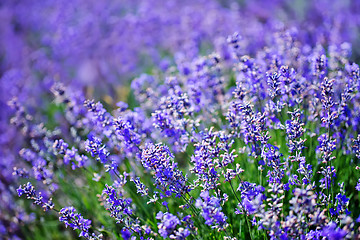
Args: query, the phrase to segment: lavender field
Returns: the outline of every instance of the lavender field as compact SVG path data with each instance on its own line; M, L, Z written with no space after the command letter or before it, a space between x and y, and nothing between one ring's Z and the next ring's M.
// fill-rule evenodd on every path
M147 0L0 0L0 240L35 239L203 239L302 239L360 239L360 67L360 1L356 0Z

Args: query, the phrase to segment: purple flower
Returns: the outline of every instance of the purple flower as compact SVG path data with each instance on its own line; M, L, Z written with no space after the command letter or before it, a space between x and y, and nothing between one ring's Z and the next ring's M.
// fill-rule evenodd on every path
M91 226L91 220L83 218L81 214L77 213L75 208L73 207L65 207L60 210L59 215L60 213L59 221L64 223L67 228L69 226L75 230L75 229L79 229L80 231L79 237L83 237L87 239L90 239L91 235L89 234L89 230Z
M253 214L257 211L258 205L259 207L266 198L264 194L265 188L261 186L258 186L254 183L250 183L245 181L241 183L240 183L238 188L237 191L240 191L241 195L242 203L238 205L238 209L236 209L236 214Z
M352 147L353 151L358 159L360 159L360 134L359 134L356 139L352 139L353 145Z
M347 195L339 193L338 193L335 198L337 202L337 206L336 211L337 214L342 213L344 212L348 214L349 213L348 208L349 201L350 199L345 196Z
M289 140L288 146L290 152L296 151L300 151L301 152L304 147L304 144L305 140L301 139L300 139L303 135L305 131L304 127L303 129L304 123L300 122L301 112L298 108L293 112L288 112L291 116L291 120L287 120L285 121L286 131L287 136Z
M180 220L175 216L170 213L166 212L167 213L158 212L156 216L156 219L160 220L162 222L158 223L159 234L164 238L176 239L181 240L186 239L186 237L190 235L190 231L186 228L177 228L177 226L181 224Z
M312 65L312 69L313 75L317 76L320 80L321 79L326 75L327 71L327 65L328 61L325 54L321 54L325 51L321 48L317 49L319 50L317 54L318 54L316 57L315 55L311 61Z
M280 82L279 80L281 76L279 73L275 72L271 73L267 73L268 81L267 81L269 88L270 92L270 96L273 100L276 96L280 96L281 94Z
M228 225L226 221L227 220L227 216L222 212L222 208L221 205L223 204L222 199L219 198L214 196L210 196L208 191L205 191L200 194L200 198L196 200L196 202L195 206L200 209L201 209L201 214L205 220L205 223L213 228L216 228L221 230L225 229Z
M139 135L135 130L131 123L130 122L125 120L120 117L116 119L115 118L114 123L115 131L118 137L119 137L124 140L127 144L128 147L132 147L133 148L140 144L141 143L141 139Z
M124 228L121 230L121 235L124 240L126 240L130 239L131 235L131 233L128 229Z
M341 229L342 228L338 228L336 223L335 222L331 222L321 230L321 236L326 237L330 240L332 240L343 239L347 234L347 232L346 231Z
M360 177L355 188L357 191L360 191Z
M316 231L312 230L311 230L306 234L305 239L308 240L320 240L321 238L321 231L317 230Z
M85 142L85 150L89 152L90 153L92 157L97 157L97 160L104 164L106 163L110 154L104 145L102 145L102 141L98 138L93 136L89 136L91 137Z
M190 186L187 185L187 179L178 168L176 163L172 161L173 156L170 151L168 147L162 144L158 144L154 145L152 144L148 144L141 154L141 162L145 169L149 170L154 172L155 183L157 187L163 191L168 196L174 193L176 197L180 197L191 191Z
M116 191L117 190L113 187L106 184L106 186L104 190L103 191L102 195L106 197L106 202L105 206L108 211L110 211L110 216L116 219L117 223L124 223L130 227L132 223L130 222L134 221L131 218L133 211L131 204L132 200L128 198L124 198L120 192Z
M54 144L53 145L53 146L59 154L65 154L65 153L68 148L68 144L63 141L65 140L60 139L59 140L55 140Z
M318 138L319 144L318 149L322 154L322 162L325 163L326 163L336 158L333 156L331 156L333 151L336 149L336 140L331 137L327 136L329 135L325 133Z
M23 185L22 187L21 184L17 190L17 192L19 197L25 194L27 199L30 199L34 201L34 204L39 205L41 205L44 211L52 210L54 207L54 202L53 204L51 197L50 199L46 201L42 195L41 192L37 193L34 186L29 182L28 183Z
M137 189L137 193L141 193L141 196L147 196L148 194L148 188L146 188L146 186L140 181L140 177L135 177L137 178L131 178L130 182L131 181L134 182L135 185Z

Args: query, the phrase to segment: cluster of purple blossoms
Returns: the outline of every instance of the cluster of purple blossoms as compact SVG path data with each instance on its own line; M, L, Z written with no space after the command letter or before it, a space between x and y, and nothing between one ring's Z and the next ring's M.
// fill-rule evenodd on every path
M104 145L102 145L102 143L100 139L92 136L85 142L85 150L90 153L92 157L96 157L97 160L104 164L106 163L108 159L109 153L106 149Z
M133 210L131 206L132 199L127 199L123 197L121 192L117 191L113 186L110 186L106 185L105 188L102 193L105 199L105 204L106 210L110 211L110 216L115 219L117 224L121 223L125 225L126 229L130 229L133 230L138 228L139 221L137 219L133 219Z
M226 200L227 196L222 197L218 196L210 196L209 192L208 191L204 191L200 194L200 198L196 200L196 202L195 206L200 209L201 209L201 214L204 219L205 219L205 223L213 228L222 230L226 228L227 228L228 224L227 221L227 217L222 211L222 206Z
M266 197L263 193L265 189L261 186L258 186L254 183L250 183L245 181L241 183L240 184L237 190L238 191L239 191L241 195L242 203L239 203L238 206L239 208L234 212L237 214L249 214L247 215L254 214L256 211L258 206L262 205L263 200L267 199L266 198Z
M172 161L173 156L170 151L168 147L162 144L152 145L154 144L150 144L141 152L141 162L145 169L152 171L155 179L155 184L157 188L164 192L166 196L170 196L174 193L177 198L183 196L191 191L191 188L187 182L187 176L184 176L178 168L177 163Z
M42 192L37 193L34 186L29 182L28 183L21 186L17 189L17 192L19 197L25 194L27 199L30 199L34 201L34 204L39 205L41 205L44 211L46 211L50 210L54 208L54 203L53 203L51 198L47 200L45 200L41 193Z
M281 158L282 156L280 152L279 153L279 148L270 144L266 144L263 148L261 155L263 162L272 170L269 170L267 174L269 184L270 183L276 183L280 184L282 179L284 175L284 166L283 168L284 163L281 162Z
M60 140L55 140L53 147L55 151L55 155L62 155L64 165L68 165L71 162L72 169L75 170L76 168L80 168L84 166L88 160L87 156L82 154L83 155L78 155L78 149L74 148L76 147L68 148L68 143L65 143L63 139L58 139Z
M289 112L290 116L291 114L291 119L286 121L285 123L286 131L287 136L289 140L288 146L290 152L299 151L300 154L304 147L304 142L307 140L301 139L305 131L304 127L304 123L300 120L301 114L300 110L298 109L297 109L293 112Z
M166 213L161 212L157 212L156 219L160 220L160 223L158 223L158 231L161 237L165 239L168 237L171 239L175 239L180 240L186 239L186 237L190 235L190 233L189 229L181 227L178 227L178 225L181 225L181 221L174 215L170 213L166 212Z
M93 240L98 239L102 239L102 235L95 235L94 233L90 234L89 230L91 226L91 220L83 218L80 213L77 213L75 208L73 207L65 207L60 210L59 213L60 214L59 221L64 223L66 227L70 227L74 229L75 231L76 229L80 230L79 238L80 237L84 237L85 239L89 239Z

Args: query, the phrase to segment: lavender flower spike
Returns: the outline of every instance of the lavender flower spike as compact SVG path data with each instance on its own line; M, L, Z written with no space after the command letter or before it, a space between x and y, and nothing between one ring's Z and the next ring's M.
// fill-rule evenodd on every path
M190 231L188 229L184 228L181 227L177 229L177 226L181 224L180 220L174 215L170 213L166 213L158 212L155 218L161 220L161 223L158 223L159 233L163 238L167 238L168 237L171 239L175 239L179 240L186 239L186 237L190 235Z
M101 234L97 236L95 234L91 234L90 235L89 230L91 226L91 220L83 218L80 213L77 213L75 208L73 207L66 207L61 209L59 213L61 216L59 217L59 221L64 223L67 228L69 226L75 230L75 229L79 229L80 231L79 237L83 237L86 239L101 239L102 235Z
M23 185L22 187L21 184L17 190L17 192L19 197L23 195L24 194L26 194L27 199L30 199L34 201L34 204L39 205L41 205L44 211L50 210L54 208L54 203L53 203L51 198L47 201L46 202L41 194L41 192L37 193L34 186L29 182L28 183Z
M212 196L210 196L208 191L203 191L200 195L201 198L197 199L195 206L201 209L201 214L204 218L205 219L205 223L213 228L219 229L220 230L225 229L228 225L226 221L228 219L222 211L222 207L221 206L222 202L219 198Z

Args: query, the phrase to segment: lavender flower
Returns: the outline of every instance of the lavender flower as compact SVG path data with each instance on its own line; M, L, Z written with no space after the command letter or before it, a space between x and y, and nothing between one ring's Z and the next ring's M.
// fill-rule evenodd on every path
M280 184L282 179L284 175L284 165L285 164L280 161L281 153L279 152L279 148L270 144L266 144L263 148L261 156L266 165L272 169L268 171L267 176L269 179L269 183L276 183Z
M262 205L263 200L267 199L266 198L266 196L262 193L265 191L264 187L260 186L258 186L254 183L250 183L245 181L241 183L240 183L238 188L237 191L239 191L241 195L242 203L242 204L238 203L238 209L236 209L235 213L238 214L252 214L256 213L258 207Z
M360 191L360 177L355 188L357 191Z
M123 195L119 195L115 188L111 186L107 185L103 191L103 195L106 196L106 207L110 212L112 217L116 219L117 223L124 223L126 224L133 212L132 208L131 207L131 199L126 199L121 196Z
M135 185L137 189L137 193L140 193L142 197L143 196L147 196L148 194L148 188L146 188L146 186L140 181L140 177L135 177L137 178L131 178L130 182L131 181L134 182Z
M57 151L59 154L65 154L65 153L68 148L68 144L64 142L65 141L61 139L59 140L55 140L54 144L53 145L53 146Z
M28 183L23 185L22 187L21 184L17 190L17 192L19 197L25 194L27 199L30 199L34 201L34 204L39 205L41 205L44 211L52 210L54 207L54 203L53 203L51 198L47 200L45 200L41 193L42 192L37 193L34 186L29 182Z
M145 235L149 235L151 233L151 229L147 225L141 226L140 224L140 220L134 216L134 210L131 205L132 201L130 198L126 198L122 195L125 194L120 190L115 189L115 187L122 188L125 184L125 182L116 182L113 186L105 185L105 189L103 190L102 195L104 198L105 206L108 211L110 211L110 216L114 218L117 224L122 224L126 227L122 230L122 234L129 237L135 234L139 235L142 239Z
M305 189L296 188L293 192L294 195L290 201L290 208L291 210L284 223L284 230L286 228L287 236L295 238L298 236L303 236L307 233L308 227L308 216L315 211L317 207L316 200L316 196L309 186Z
M97 157L97 160L104 164L107 162L109 154L110 154L102 143L100 139L96 137L92 136L90 136L90 138L85 142L86 150L86 151L90 152L91 156L93 157Z
M195 206L200 209L201 209L201 214L205 220L205 224L217 229L223 230L228 227L228 223L226 222L227 218L226 216L222 211L222 209L223 199L217 198L219 197L210 196L208 191L205 191L200 194L200 198L198 199L197 200Z
M80 231L79 237L83 237L86 239L102 239L102 235L100 235L96 236L94 233L90 234L89 230L91 226L91 220L83 218L80 213L77 213L75 208L73 207L66 207L61 209L59 213L61 216L59 217L59 221L64 223L66 227L70 227L74 229L74 230L79 229Z
M345 238L345 237L347 234L347 232L337 227L337 224L333 222L331 222L326 226L325 226L323 230L321 232L321 236L327 237L327 238L332 240L333 239L340 239Z
M158 225L159 233L161 237L165 238L169 237L171 239L177 239L181 240L182 239L186 239L186 237L190 235L190 231L186 228L181 227L177 229L177 226L181 224L180 220L175 216L170 213L166 212L166 213L161 212L157 212L156 219L158 219L161 221Z
M301 113L299 109L297 109L293 112L288 112L291 116L291 120L287 120L285 123L287 136L289 140L288 146L290 152L297 151L301 152L304 147L304 144L305 140L301 139L300 139L303 135L305 131L304 127L303 129L304 124L300 120Z
M334 120L338 117L337 113L334 111L332 111L332 108L335 104L333 97L334 92L333 91L333 85L335 80L333 79L329 80L329 79L325 77L321 85L322 92L321 93L322 99L321 99L323 110L325 111L324 115L326 115L322 118L322 122L326 124L327 124L329 128L330 126Z
M182 172L178 169L177 164L171 160L173 156L170 151L165 145L159 144L156 145L150 144L141 152L141 162L145 169L149 170L154 171L155 185L160 189L168 196L172 195L174 193L176 197L180 197L191 191L191 187L187 185L187 177L183 176Z
M358 135L356 139L353 139L353 145L352 147L355 154L358 159L360 159L360 135Z
M277 96L281 95L280 82L279 80L281 75L276 72L272 73L268 73L268 84L270 91L270 96L271 98L275 98Z
M319 146L318 150L322 153L322 161L323 163L327 163L331 161L336 158L333 156L331 156L333 151L336 149L336 140L328 136L328 134L322 134L318 139L319 143Z

